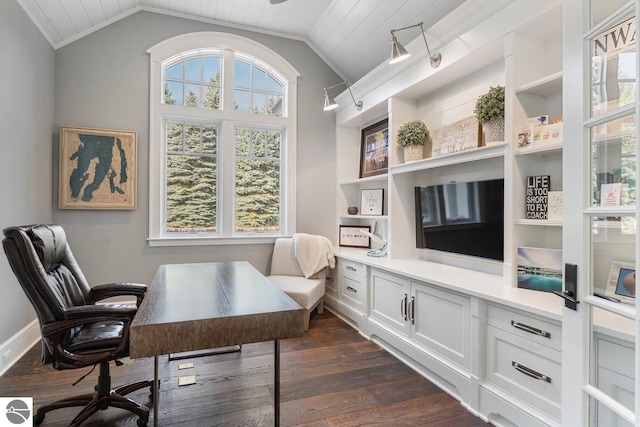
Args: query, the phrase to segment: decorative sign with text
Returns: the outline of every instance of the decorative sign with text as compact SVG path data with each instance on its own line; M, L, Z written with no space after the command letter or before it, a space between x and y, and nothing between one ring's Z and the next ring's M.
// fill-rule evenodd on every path
M550 188L550 176L546 175L542 176L528 176L526 186L526 219L537 219L546 220L548 217L548 195Z

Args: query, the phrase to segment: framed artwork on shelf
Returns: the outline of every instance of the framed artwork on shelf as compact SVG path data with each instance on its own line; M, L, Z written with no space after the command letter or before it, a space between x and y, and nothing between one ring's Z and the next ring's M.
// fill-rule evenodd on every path
M432 135L433 138L430 157L436 157L446 155L476 148L481 147L482 133L478 120L474 115L458 121L444 126L440 129L433 130Z
M370 248L370 237L362 232L370 232L370 226L353 226L339 225L339 246L344 247Z
M530 247L518 247L517 252L517 284L518 288L549 292L558 291L562 290L562 250L554 249Z
M623 303L635 305L635 288L636 284L635 275L636 275L634 263L618 261L613 261L611 265L607 285L605 292L606 295L620 300Z
M524 149L532 147L533 137L533 125L529 124L530 125L524 125L519 127L517 131L518 145L518 149Z
M360 178L363 178L387 173L388 169L388 151L389 146L388 127L388 119L385 119L363 129L361 133L361 145Z
M563 191L548 191L548 206L547 219L551 221L562 221L563 215Z
M361 215L382 215L383 213L384 189L380 188L381 189L365 189L361 190L361 206L360 211Z
M107 130L69 127L60 127L59 148L59 209L135 210L137 202L136 186L137 142L137 133L132 131Z

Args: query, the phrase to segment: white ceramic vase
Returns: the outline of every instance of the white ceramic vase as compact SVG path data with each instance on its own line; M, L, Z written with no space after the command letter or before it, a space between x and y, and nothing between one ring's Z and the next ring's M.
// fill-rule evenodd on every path
M421 160L423 157L423 152L424 150L423 145L409 145L404 147L404 158L405 162L412 161Z
M487 122L484 124L485 136L485 143L489 144L493 142L504 141L504 126L505 122L503 117L502 119L499 119Z

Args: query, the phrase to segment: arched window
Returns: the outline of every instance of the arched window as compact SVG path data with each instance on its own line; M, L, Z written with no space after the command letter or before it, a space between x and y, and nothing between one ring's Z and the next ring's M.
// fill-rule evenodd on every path
M229 34L207 32L187 34L164 41L149 49L151 63L150 130L150 218L149 242L151 246L256 242L292 234L295 230L296 86L298 74L284 59L264 46L245 38Z

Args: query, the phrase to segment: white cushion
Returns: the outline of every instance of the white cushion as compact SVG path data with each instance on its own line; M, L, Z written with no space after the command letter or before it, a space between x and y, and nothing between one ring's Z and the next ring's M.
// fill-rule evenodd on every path
M325 295L325 281L321 279L306 279L305 277L276 275L266 277L297 303L306 310L308 310Z
M270 274L275 275L298 276L305 277L295 257L294 252L293 240L290 238L278 238L275 242L272 258Z

